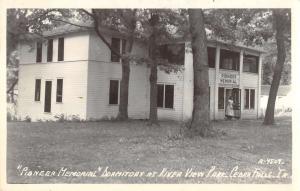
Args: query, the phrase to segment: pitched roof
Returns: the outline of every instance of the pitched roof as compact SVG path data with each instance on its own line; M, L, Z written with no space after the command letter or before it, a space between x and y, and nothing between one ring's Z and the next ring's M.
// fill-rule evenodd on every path
M62 35L66 34L79 32L86 31L93 31L93 25L90 21L85 23L74 23L79 26L77 26L69 24L62 25L51 30L52 31L47 31L43 32L43 36L46 37ZM264 53L263 49L258 47L256 47L246 46L241 43L233 43L218 39L210 39L209 37L208 42L212 43L216 43L229 46L243 48L241 49L251 50L257 52ZM119 34L121 33L117 31L112 29L106 28L101 27L100 29L102 33L104 33L113 35L126 36ZM190 40L189 36L185 37L178 37L170 41L177 43L180 42L185 42ZM164 42L167 43L171 43L169 42Z
M93 26L89 25L82 25L83 27L76 26L68 24L60 26L48 31L43 32L43 36L47 37L49 36L53 36L66 34L76 32L87 31L92 29L91 27Z
M279 85L277 96L284 96L288 95L288 94L291 90L291 86L289 85L281 85L280 87ZM270 85L261 85L261 95L267 95L268 97L270 89Z

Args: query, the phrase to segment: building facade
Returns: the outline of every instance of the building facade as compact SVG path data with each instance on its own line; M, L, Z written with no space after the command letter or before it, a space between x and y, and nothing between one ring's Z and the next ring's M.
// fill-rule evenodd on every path
M118 113L118 107L120 96L121 64L119 58L110 51L94 32L75 30L71 31L55 32L46 35L46 41L42 42L19 43L20 62L19 77L18 115L23 119L28 115L33 121L54 119L57 115L72 116L87 120L116 117ZM250 48L238 46L230 46L224 43L215 41L209 41L208 46L210 101L210 119L224 119L226 105L229 95L233 97L236 118L256 118L260 116L259 111L261 64L261 52ZM167 72L159 66L158 73L158 92L157 96L158 112L158 118L162 120L186 120L191 117L193 105L193 65L190 43L184 41L160 46L163 58L179 67L179 71ZM139 119L147 119L149 115L150 95L150 68L145 64L138 64L132 61L130 69L128 113L130 118ZM117 50L121 53L126 42L126 38L116 33L108 32L103 32L106 39ZM141 57L147 57L148 53L147 47L143 42L134 41L132 54Z

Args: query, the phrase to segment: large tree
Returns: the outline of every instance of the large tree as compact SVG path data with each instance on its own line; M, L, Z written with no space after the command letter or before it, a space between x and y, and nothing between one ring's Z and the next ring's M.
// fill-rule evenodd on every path
M147 60L148 65L150 68L150 74L149 78L150 84L150 97L149 120L149 124L158 124L157 107L157 76L158 68L167 73L172 72L178 72L181 68L171 63L164 59L161 59L159 50L159 46L165 43L172 41L178 35L182 35L183 26L186 24L186 20L184 12L182 10L174 9L144 9L139 12L140 17L139 19L143 32L140 34L146 39L145 41L148 46L149 58L145 60Z
M274 116L275 104L278 90L284 65L286 56L285 40L286 36L285 38L286 25L290 23L290 13L288 10L284 9L285 10L280 9L277 9L273 10L273 15L274 23L276 31L277 56L277 59L276 64L274 69L274 73L270 90L268 102L264 120L264 124L266 125L270 125L274 123Z
M119 110L118 114L117 119L122 120L128 120L128 99L129 89L130 67L130 62L132 61L130 55L132 51L136 30L137 20L136 9L118 9L114 10L110 9L111 10L105 9L107 10L99 9L93 9L89 12L83 9L81 11L88 15L92 18L94 25L94 29L99 38L106 44L109 49L110 49L117 55L121 58L122 70L122 76L120 88L120 97ZM119 32L127 37L125 45L125 51L119 54L117 50L113 50L109 43L103 36L100 31L101 27L113 28Z
M203 11L200 9L188 9L192 48L193 58L194 84L194 90L193 109L191 127L192 130L204 137L208 135L211 128L209 110L209 82L208 69L207 44L206 33L205 29Z

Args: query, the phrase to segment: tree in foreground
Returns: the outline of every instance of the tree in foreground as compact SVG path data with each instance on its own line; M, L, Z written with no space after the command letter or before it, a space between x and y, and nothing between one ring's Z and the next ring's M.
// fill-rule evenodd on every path
M207 48L207 43L203 12L201 9L188 9L192 48L193 58L194 84L194 94L193 107L192 120L190 126L191 130L195 133L205 137L209 135L211 128L209 110L209 82Z
M285 41L285 36L284 34L286 29L286 25L290 23L289 14L288 10L276 9L274 10L273 11L273 15L274 23L276 31L277 56L277 59L276 64L274 70L273 78L269 94L269 97L266 111L264 120L264 124L266 125L270 125L274 124L274 115L276 99L278 90L280 83L281 77L286 56Z

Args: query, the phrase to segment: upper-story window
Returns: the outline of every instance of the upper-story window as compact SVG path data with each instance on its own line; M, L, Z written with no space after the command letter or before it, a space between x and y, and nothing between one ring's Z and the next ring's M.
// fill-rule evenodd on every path
M224 69L231 70L239 71L239 64L240 54L241 53L228 50L221 49L220 54L220 69Z
M36 52L36 62L42 62L42 42L37 42L36 47L37 47Z
M114 51L110 51L112 52L111 53L111 62L120 62L120 58L119 55L118 55L113 52L115 51L116 52L119 54L124 54L125 52L126 44L126 40L118 38L112 38L111 45L111 46Z
M64 59L64 38L59 38L58 41L58 61L63 61Z
M183 43L179 43L181 44L167 44L159 46L159 52L158 57L162 59L167 61L169 64L180 65L184 65L185 51L185 44Z
M250 55L248 55L244 54L243 61L243 72L244 72L258 73L258 64L259 60L258 56Z
M209 68L215 68L215 64L216 52L216 48L214 47L207 47L208 58L208 62Z
M53 60L53 39L49 39L47 45L47 62L52 62Z

